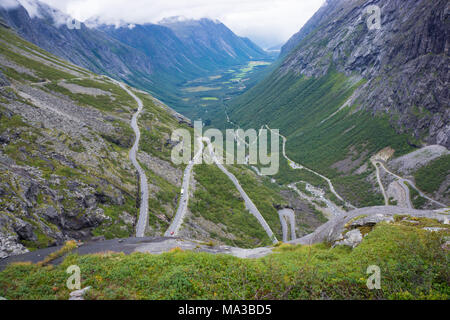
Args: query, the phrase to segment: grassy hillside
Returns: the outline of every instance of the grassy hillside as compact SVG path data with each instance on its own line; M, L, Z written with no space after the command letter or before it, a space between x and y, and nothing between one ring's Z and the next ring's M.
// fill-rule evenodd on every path
M103 236L108 239L134 236L134 222L137 216L138 192L135 171L127 156L135 138L129 122L137 107L136 102L122 89L110 80L68 63L23 40L12 31L0 27L0 70L10 82L10 86L0 87L0 134L2 141L0 149L0 190L0 230L1 236L12 236L29 249L43 248L63 241L65 237L84 239L93 236ZM162 106L154 102L152 97L143 93L136 93L144 101L144 111L139 123L142 130L141 149L149 163L142 166L148 169L150 183L152 232L157 235L159 217L166 215L170 220L176 207L177 186L164 177L166 172L153 173L151 163L170 160L170 149L167 142L173 129L187 127L174 117ZM16 225L23 225L28 232L19 236ZM169 163L167 171L172 170Z
M0 40L8 44L0 48L0 70L12 84L0 89L0 136L2 140L0 164L0 217L7 219L0 229L8 235L16 235L16 225L23 222L29 232L16 240L32 250L63 242L64 236L86 239L92 236L103 236L108 239L133 236L139 201L136 174L127 156L135 138L129 122L137 107L135 101L122 89L107 78L98 76L55 57L15 35L11 30L0 28ZM183 128L193 132L185 120L174 117L166 107L146 93L135 91L145 106L138 122L141 130L140 152L138 158L148 177L150 195L148 236L163 235L177 210L184 166L172 165L171 152L174 144L170 136L175 129ZM193 213L209 222L207 240L248 247L270 244L269 240L257 221L245 210L243 202L226 176L215 167L195 167L200 182L191 203ZM248 169L240 168L234 171L275 232L281 238L281 228L275 206L284 203L276 191L265 186ZM213 231L223 225L226 230L226 235ZM21 167L16 170L10 163ZM239 76L244 77L250 69Z
M265 231L260 225L256 218L251 215L246 209L243 200L234 185L220 169L214 166L206 165L199 165L194 168L197 184L195 188L194 198L190 201L189 208L193 216L189 218L187 224L193 223L208 226L207 222L201 221L204 219L212 223L214 227L209 226L210 238L218 240L222 243L238 247L258 247L271 244L271 242ZM281 230L278 215L275 209L269 205L268 207L260 208L262 214L270 218L271 226L275 227L273 231L279 234ZM268 196L263 191L255 192L259 198ZM256 179L252 178L252 184L257 184ZM264 205L259 202L255 202L259 205ZM247 186L243 185L244 190Z
M258 128L267 123L271 128L279 128L281 133L287 137L287 154L291 159L331 178L346 198L361 206L381 204L382 198L372 190L372 186L365 180L371 172L370 165L365 172L356 174L355 171L368 162L370 157L385 147L390 146L396 151L395 156L404 154L413 150L409 143L414 141L407 133L398 134L390 124L391 119L385 114L371 114L361 109L356 101L341 109L364 80L356 77L348 77L334 70L323 76L318 78L302 76L296 76L292 73L282 76L274 73L241 97L232 101L229 114L232 121L246 128ZM280 172L277 177L281 182L285 183L304 176L299 170L293 171L282 161ZM337 165L341 161L355 162L348 172L341 171ZM352 196L354 190L360 191L360 196ZM307 180L314 184L316 177Z
M433 161L429 164L419 169L414 175L415 180L418 188L425 192L432 194L438 190L446 179L450 176L450 155L446 155L439 158ZM449 191L448 187L447 190L444 190L446 196Z
M3 43L0 49L0 69L11 82L11 87L0 88L0 133L6 140L0 149L0 154L32 174L26 175L3 162L0 172L3 183L14 187L1 198L0 215L8 221L2 225L2 231L8 233L12 232L10 223L24 223L31 226L30 238L22 236L21 242L30 249L41 248L61 240L61 228L74 228L73 236L78 237L77 232L86 228L94 235L102 235L108 238L130 236L134 231L133 225L126 224L118 217L125 212L132 216L136 215L135 178L133 171L125 169L128 165L128 149L135 136L127 124L134 105L125 92L107 80L94 79L95 75L83 69L68 63L25 41L9 30L0 27L0 39ZM64 84L75 84L86 89L103 90L105 95L76 94L65 88ZM77 107L80 113L86 112L86 126L80 130L81 121L73 120L73 126L63 122L77 113ZM101 212L103 223L87 222ZM43 212L54 209L57 215L46 219ZM52 110L41 107L53 108L54 104L58 106L60 113L51 115ZM62 227L58 219L65 215L69 221ZM84 201L96 206L90 208L80 205ZM28 201L27 209L23 210L22 201ZM93 128L92 123L105 125ZM106 121L105 117L112 117L113 121ZM30 191L37 187L38 191Z
M398 222L393 224L380 224L369 234L357 248L339 247L331 248L326 244L307 246L281 245L275 253L264 258L245 260L223 255L187 252L177 250L159 255L136 253L128 255L110 253L84 256L70 255L59 266L42 266L22 263L10 266L0 274L0 295L10 299L68 299L69 292L65 285L68 276L65 270L71 265L78 265L82 271L82 287L91 286L86 299L278 299L448 299L450 295L448 282L450 276L448 266L449 252L442 248L444 234L426 232L415 225L404 222ZM366 285L369 275L365 272L370 265L379 265L381 272L381 290L369 290Z

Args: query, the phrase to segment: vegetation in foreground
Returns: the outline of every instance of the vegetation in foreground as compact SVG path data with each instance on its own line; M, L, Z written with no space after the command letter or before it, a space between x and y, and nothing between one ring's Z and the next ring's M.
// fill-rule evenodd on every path
M450 295L449 251L444 245L445 233L421 230L422 223L414 224L400 221L393 224L380 224L374 228L357 248L339 247L331 248L326 244L303 246L280 245L273 254L264 258L246 260L224 255L215 255L177 250L160 255L136 253L129 255L109 253L85 256L69 255L60 266L43 266L28 264L16 264L10 266L0 274L0 295L10 299L68 299L69 291L66 287L67 274L66 269L71 265L78 265L81 269L82 287L91 286L86 299L448 299ZM366 285L369 275L365 273L370 265L378 265L381 270L381 290L369 290Z

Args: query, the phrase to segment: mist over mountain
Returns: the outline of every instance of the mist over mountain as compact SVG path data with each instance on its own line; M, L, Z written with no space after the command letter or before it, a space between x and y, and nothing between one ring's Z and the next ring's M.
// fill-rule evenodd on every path
M80 29L69 29L67 23L70 17L38 1L34 1L33 11L21 5L10 8L0 7L0 17L26 39L47 50L76 64L87 68L95 72L111 75L115 74L125 77L141 71L146 74L152 74L153 70L150 59L140 52L113 39L102 32L87 28L84 24L80 24Z
M139 88L151 91L159 98L176 105L182 103L176 89L181 83L234 66L247 63L252 60L271 59L271 56L248 39L239 37L220 22L207 19L179 21L179 19L167 19L158 24L133 25L123 22L113 25L106 25L93 18L85 24L80 22L80 29L72 29L67 23L72 18L41 2L35 0L24 2L25 6L20 4L0 7L0 15L7 24L18 31L21 36L48 51L95 72L123 80Z

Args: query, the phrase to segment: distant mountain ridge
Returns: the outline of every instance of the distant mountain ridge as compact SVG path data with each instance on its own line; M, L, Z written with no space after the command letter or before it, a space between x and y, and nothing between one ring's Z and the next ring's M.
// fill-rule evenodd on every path
M80 66L88 68L94 72L124 77L137 72L152 74L153 70L150 60L144 54L113 39L102 32L87 28L84 24L80 25L81 30L71 30L62 22L69 17L43 3L35 1L35 11L32 16L23 5L9 8L0 7L0 15L7 24L27 40L52 53Z
M191 20L166 19L157 24L133 25L133 29L126 25L120 27L103 25L98 28L117 40L143 52L154 60L161 70L174 70L189 75L193 74L202 75L211 71L239 64L244 64L253 59L268 59L268 54L247 38L242 38L236 35L222 23L208 19Z
M25 2L32 4L32 10L19 4L14 7L0 6L0 17L27 40L62 58L97 73L104 74L124 81L138 88L150 91L157 97L169 103L176 104L175 86L183 82L236 65L245 64L250 60L270 59L270 55L260 48L250 40L236 35L222 23L207 19L182 21L168 18L159 24L136 25L122 22L117 25L103 25L95 18L80 25L81 29L70 29L65 23L70 17L46 4L34 0Z

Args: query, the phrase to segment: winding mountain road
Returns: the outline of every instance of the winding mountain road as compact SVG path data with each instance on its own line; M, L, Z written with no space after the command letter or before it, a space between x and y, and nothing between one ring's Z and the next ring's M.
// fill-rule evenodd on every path
M287 138L279 133L277 134L282 138L283 142L283 146L282 151L283 151L283 155L288 162L292 169L303 169L308 171L318 176L327 182L329 186L331 192L340 200L346 204L348 208L356 209L356 207L349 203L344 200L336 191L330 179L302 165L296 163L287 156L286 152L286 148ZM267 129L271 131L273 134L273 130L267 125L266 124Z
M136 238L144 237L145 233L148 223L148 198L149 200L148 181L145 172L140 165L137 160L137 154L139 146L140 138L141 134L138 125L138 118L143 109L143 104L141 100L127 88L124 84L114 80L113 81L129 94L138 104L138 108L137 112L133 116L131 122L131 126L136 136L135 142L131 149L129 153L129 158L133 165L139 173L140 183L141 196L139 216L138 221L136 227Z
M378 183L383 195L385 204L387 207L389 204L389 197L388 197L385 189L381 179L380 172L380 164L378 161L372 160L371 161L376 170L376 175Z
M244 200L245 206L249 211L258 221L264 229L273 243L279 242L270 227L255 205L246 193L235 176L226 169L220 162L215 155L214 150L210 141L208 138L201 138L197 141L202 145L199 151L195 156L193 161L190 161L189 165L186 167L183 179L183 186L184 192L181 197L179 207L174 219L165 234L168 237L173 237L177 235L182 224L187 211L189 196L189 189L190 179L193 167L198 162L198 158L203 154L204 147L203 143L207 143L210 157L223 173L225 173L235 186Z
M279 215L283 233L283 242L287 242L288 240L288 227L287 223L288 219L291 227L290 235L291 233L291 240L296 240L297 238L296 233L296 229L295 214L293 210L288 208L284 208L286 209L279 210L278 213Z
M253 216L257 219L261 226L262 226L273 243L278 243L277 239L270 227L255 205L246 193L235 176L231 173L220 163L215 154L211 143L208 138L204 138L204 141L208 144L208 148L210 153L210 155L215 163L223 173L225 173L228 177L233 183L241 195L244 200L246 207Z
M184 172L182 186L183 192L181 195L178 208L175 216L171 224L163 236L167 237L172 237L177 235L181 226L183 222L187 211L189 199L190 182L192 173L192 169L197 162L203 151L204 146L200 138L196 141L200 144L200 149L194 157L194 159L190 161Z
M395 195L394 198L397 199L397 205L405 207L411 209L413 208L413 205L411 201L410 191L408 186L406 185L405 181L395 180L388 188L388 193L390 189Z
M378 164L389 174L393 176L398 179L400 183L404 184L406 187L406 183L408 184L419 193L420 196L435 204L445 208L448 206L444 204L433 199L429 197L425 194L419 189L416 186L414 182L410 180L400 176L390 171L385 165L383 161L379 160L373 160L374 165ZM380 178L379 183L380 183L380 187L382 187L381 180ZM377 178L378 176L378 170L377 172ZM409 196L409 192L408 190L408 194Z
M283 150L282 148L283 155L293 169L303 169L308 171L316 175L325 180L328 184L331 192L340 200L345 203L347 207L353 209L357 209L352 204L344 200L336 191L330 179L302 165L296 163L289 158L286 153L286 148L287 138L279 133L277 134L282 138L283 142ZM225 108L225 113L227 118L227 122L239 128L235 123L231 121L227 112ZM245 144L245 145L249 146L249 144L244 140L237 135L236 134L236 139L239 144L239 140ZM265 127L273 133L274 131L266 124ZM259 171L256 167L252 167L258 175ZM264 127L263 125L258 133L261 134L261 131Z

